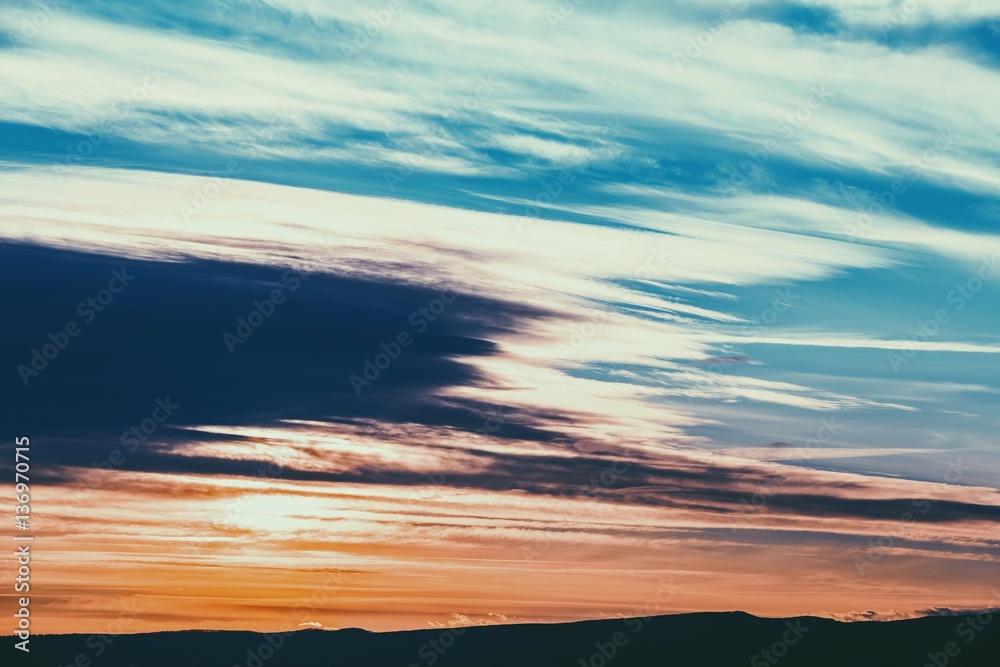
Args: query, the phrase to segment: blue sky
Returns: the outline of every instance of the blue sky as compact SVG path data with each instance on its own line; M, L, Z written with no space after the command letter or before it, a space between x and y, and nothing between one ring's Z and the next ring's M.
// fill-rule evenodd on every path
M523 456L559 456L578 445L666 469L740 469L741 482L720 475L716 495L696 493L689 500L731 512L734 492L753 493L755 476L786 475L792 515L792 486L828 495L836 521L818 533L842 536L848 554L891 519L836 502L934 497L996 510L1000 416L1000 233L1000 13L995 2L760 1L668 3L390 1L45 2L9 2L0 11L0 227L11 267L42 266L80 289L30 287L23 315L38 325L7 345L14 361L9 379L40 427L39 396L70 401L57 369L37 378L37 394L15 369L93 286L70 276L97 276L101 258L127 258L157 277L157 288L120 311L124 327L138 327L155 300L213 343L255 294L232 286L277 286L285 269L321 274L279 336L246 340L263 384L201 382L175 372L185 355L161 357L162 371L208 403L179 415L173 439L154 448L136 474L221 474L214 448L226 432L238 449L247 429L331 425L373 420L386 448L420 449L393 429L407 424L447 438L497 408L517 416L495 435ZM972 591L1000 553L977 519L942 519L939 531L906 548L920 565L973 552L969 586L947 597L944 570L928 564L926 591L878 600L884 611L977 604ZM418 361L371 384L395 409L353 398L350 378L412 312L447 287L459 295L462 313L429 334ZM120 410L81 405L57 421L60 429L93 416L89 447L107 449L103 428L114 429L163 385L122 357ZM657 487L650 472L631 492L604 489L608 502L661 507L655 487L686 493L676 479ZM467 473L470 489L497 491L503 485L466 457L424 454ZM291 345L302 368L329 362L337 374L295 385L279 343ZM108 333L92 354L149 355L149 350ZM354 472L412 485L390 457ZM66 447L51 483L66 483L88 470ZM335 351L294 337L338 327L333 312L345 315ZM208 395L244 387L262 418ZM213 373L239 373L191 339L184 344ZM847 594L832 597L824 613L860 611L864 602ZM530 491L538 495L573 478L569 463ZM206 280L203 298L191 296L177 265ZM614 613L612 596L561 617ZM783 542L765 516L754 543ZM193 455L207 468L156 458ZM834 437L816 437L829 419L840 425ZM690 609L706 607L692 582ZM965 472L955 480L945 472L957 461ZM713 554L740 546L721 541ZM701 530L719 528L699 515Z

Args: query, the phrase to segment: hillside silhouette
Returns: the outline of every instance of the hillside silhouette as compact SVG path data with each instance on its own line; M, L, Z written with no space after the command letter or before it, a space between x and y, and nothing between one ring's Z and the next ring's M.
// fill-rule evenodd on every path
M624 667L641 666L772 667L1000 667L1000 622L987 612L977 616L935 616L891 622L842 622L819 618L767 619L736 612L686 614L636 619L615 619L558 624L532 624L374 633L358 629L297 631L283 636L231 631L189 631L109 636L81 635L45 635L32 638L30 655L15 650L15 660L3 664L60 667L443 667L539 666L550 667Z

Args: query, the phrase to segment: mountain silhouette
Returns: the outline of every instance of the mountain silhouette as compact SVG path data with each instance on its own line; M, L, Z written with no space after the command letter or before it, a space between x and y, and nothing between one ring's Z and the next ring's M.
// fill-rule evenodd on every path
M887 622L845 622L813 617L775 619L735 613L695 613L645 618L611 619L570 623L485 626L376 633L353 628L337 631L311 629L282 634L229 631L186 631L123 635L44 635L32 637L30 655L14 650L16 660L3 664L54 667L263 667L563 667L738 667L1000 667L1000 623L993 614L935 616Z

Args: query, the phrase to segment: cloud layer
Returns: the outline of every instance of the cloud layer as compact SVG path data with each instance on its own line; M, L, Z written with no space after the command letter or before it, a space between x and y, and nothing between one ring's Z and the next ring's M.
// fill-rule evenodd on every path
M318 589L328 596L297 623L376 628L631 614L666 577L680 585L671 610L743 609L764 614L905 615L935 608L979 608L998 559L996 312L1000 263L996 47L987 36L998 19L988 2L908 10L879 3L623 3L612 8L570 3L389 3L365 8L333 2L250 1L134 6L129 2L16 4L0 10L0 237L10 330L1 341L16 427L40 441L38 503L52 567L40 585L47 631L97 631L124 599L145 608L136 630L191 626L190 604L200 609L199 627L273 628Z

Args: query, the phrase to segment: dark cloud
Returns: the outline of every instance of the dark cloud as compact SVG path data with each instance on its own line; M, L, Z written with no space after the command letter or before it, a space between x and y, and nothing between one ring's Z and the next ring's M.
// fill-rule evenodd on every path
M150 419L159 398L178 406L147 440L126 451L117 469L156 473L260 477L270 461L180 455L178 446L191 440L240 442L241 437L201 431L197 426L272 426L290 419L338 424L358 432L369 429L395 443L434 447L446 457L448 448L392 425L416 424L433 429L473 431L482 426L490 407L471 401L439 398L444 387L488 385L474 367L457 359L499 354L494 341L502 332L524 328L547 314L497 299L460 293L425 329L420 309L442 296L442 285L414 285L317 273L307 277L282 268L200 260L150 261L15 244L0 248L0 276L18 291L9 301L9 325L0 344L7 366L5 385L17 428L35 439L35 481L66 482L125 448L120 441L128 429ZM481 451L471 442L461 454L480 458L480 465L445 470L444 485L489 490L515 489L534 494L571 497L590 496L611 502L692 509L715 513L738 512L760 482L761 468L703 463L682 457L582 452L559 428L572 417L551 412L508 411L496 438L549 442L552 455ZM873 500L835 495L844 488L803 494L799 486L768 480L767 513L898 521L907 511L926 522L1000 519L999 507L937 500L925 514L909 500ZM285 480L426 485L427 473L359 459L338 462L337 472L283 466L278 476ZM32 349L40 349L71 320L81 331L24 387L16 366L31 363ZM348 379L405 331L414 341L358 395ZM277 288L286 299L231 354L222 338ZM107 286L115 270L135 276L91 322L80 304Z
M361 419L473 429L482 424L483 405L434 398L441 388L484 383L476 369L457 358L498 354L494 340L502 331L525 327L545 313L487 297L459 293L434 320L420 312L442 296L443 285L412 285L323 274L306 277L283 268L199 260L172 262L141 260L14 244L0 248L0 278L14 293L9 297L0 349L5 362L3 385L19 433L57 439L39 450L54 453L50 464L75 463L88 456L87 442L116 446L123 432L153 415L159 398L177 405L151 441L170 439L169 428L203 425L267 425L290 419L336 422ZM277 289L284 300L244 342L227 345L222 334L237 332L237 317L245 318ZM358 395L349 378L353 373L363 378L367 359L375 362L383 342L392 349L404 331L412 342ZM85 301L107 288L115 270L133 276L100 312ZM33 351L54 353L59 342L65 345L25 387L18 366L31 367ZM67 340L62 335L71 321L80 332ZM517 436L552 437L522 428ZM151 449L133 458L155 457Z

